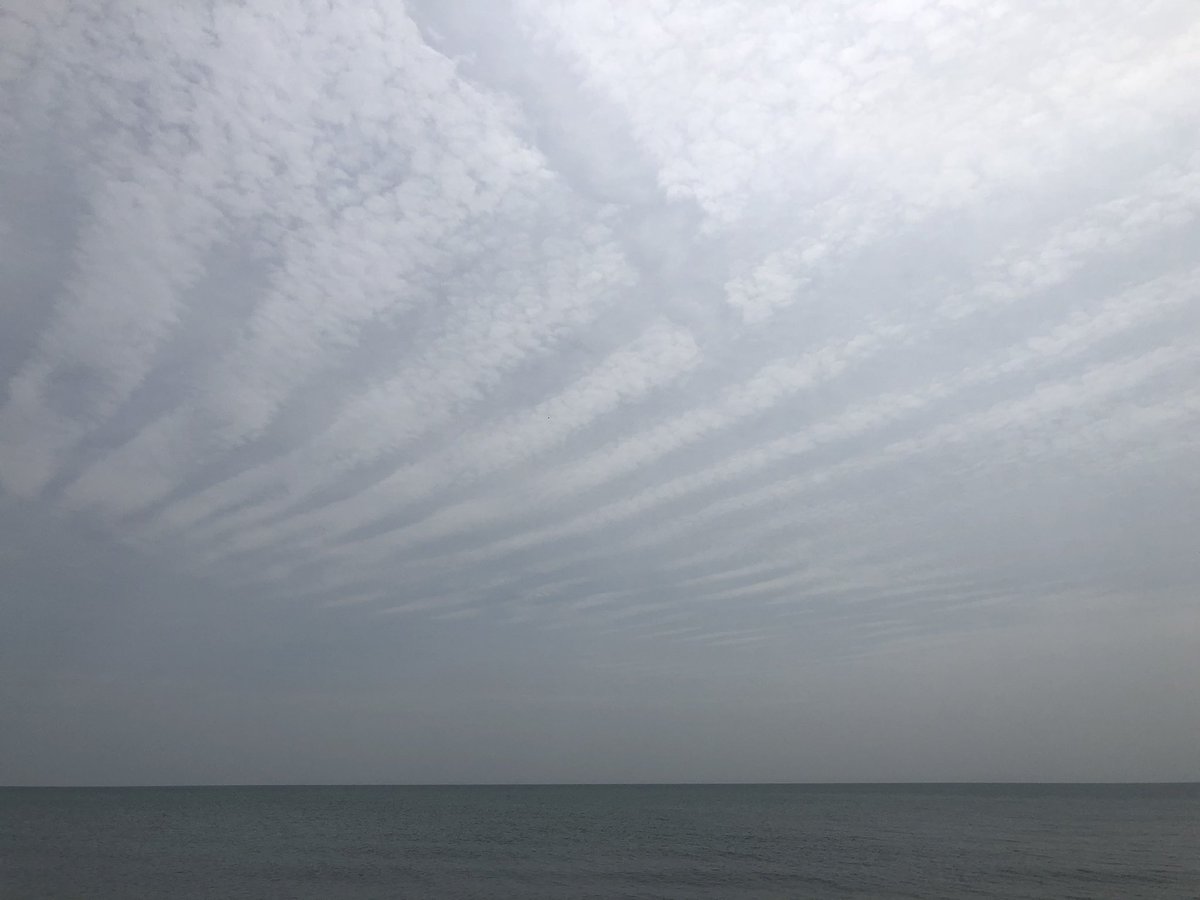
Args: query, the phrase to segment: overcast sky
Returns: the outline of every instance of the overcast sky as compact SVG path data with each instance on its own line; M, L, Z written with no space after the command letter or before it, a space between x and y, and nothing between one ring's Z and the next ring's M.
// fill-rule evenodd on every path
M915 0L791 2L215 2L0 0L0 783L826 780L1127 780L1200 778L1200 11L1194 0Z

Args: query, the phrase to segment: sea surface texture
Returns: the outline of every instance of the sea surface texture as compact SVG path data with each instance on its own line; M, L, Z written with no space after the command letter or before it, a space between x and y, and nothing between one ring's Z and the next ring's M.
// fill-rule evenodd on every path
M701 897L1200 898L1200 785L1108 786L753 786L289 787L85 789L0 788L0 897L6 898L472 898Z

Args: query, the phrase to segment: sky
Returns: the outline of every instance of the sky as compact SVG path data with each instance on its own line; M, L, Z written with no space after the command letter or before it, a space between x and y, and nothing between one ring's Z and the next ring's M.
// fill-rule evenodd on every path
M0 0L0 784L462 782L1196 780L1200 775L1200 11L1194 0L825 0L226 2Z

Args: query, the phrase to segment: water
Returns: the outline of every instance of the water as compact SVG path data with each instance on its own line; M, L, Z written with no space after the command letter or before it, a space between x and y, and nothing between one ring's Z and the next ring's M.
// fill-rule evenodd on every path
M1116 786L752 786L310 787L82 789L0 789L0 898L41 898L362 898L809 897L1200 898L1200 785Z

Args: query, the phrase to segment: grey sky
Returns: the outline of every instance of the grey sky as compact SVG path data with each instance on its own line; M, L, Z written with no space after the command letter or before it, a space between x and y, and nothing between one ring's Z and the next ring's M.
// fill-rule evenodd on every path
M940 0L809 2L200 3L0 1L0 783L278 781L1198 779L1200 762L1200 9L1190 0L1091 3Z

